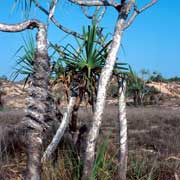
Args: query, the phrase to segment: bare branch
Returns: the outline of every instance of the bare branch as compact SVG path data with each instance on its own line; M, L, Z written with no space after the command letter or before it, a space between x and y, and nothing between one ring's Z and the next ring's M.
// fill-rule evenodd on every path
M50 20L52 17L53 17L55 9L57 4L57 0L53 0L50 7L48 19L48 24Z
M134 3L134 11L132 15L129 19L125 24L123 28L123 29L127 29L134 21L137 16L138 15L146 10L152 6L159 1L157 0L152 0L152 1L139 10L138 9L136 5Z
M65 32L65 33L70 34L78 38L83 39L84 39L82 35L76 32L64 27L65 26L62 26L58 21L57 22L53 16L51 19L54 24L60 29Z
M119 5L120 4L113 1L103 0L104 1L98 0L85 0L87 1L81 0L68 0L71 2L78 5L85 6L111 6L115 7Z
M59 23L54 17L54 15L52 15L51 20L56 26L57 27L63 31L68 34L70 34L78 38L83 39L83 36L78 33L67 28L66 28ZM34 3L36 7L37 7L45 14L49 16L49 12L43 7L41 6L37 0L33 0Z
M97 19L97 23L99 23L102 19L103 18L106 11L106 7L104 6L101 12L101 13Z
M52 141L48 146L42 157L41 162L44 162L50 158L53 153L56 149L68 125L70 120L70 116L72 115L73 107L75 105L76 101L76 97L71 97L69 103L67 107L67 109L63 116L63 118L60 125L57 130L55 136L54 136Z
M137 0L129 0L127 4L128 5L124 5L125 7L125 14L128 15L132 8L135 4L135 1ZM123 3L125 3L124 0Z
M29 20L21 23L13 24L8 24L0 23L0 31L7 32L19 32L23 31L27 29L39 28L41 25L41 23L39 21L35 20Z
M91 15L89 15L85 6L81 6L81 8L84 14L88 19L92 19L94 17Z
M93 14L92 22L94 23L97 19L96 19L99 11L101 7L102 6L97 6Z
M159 1L157 0L153 0L138 11L140 12L138 13L141 13L152 6Z
M106 11L106 6L102 6L103 9L102 10L99 16L97 18L98 13L99 13L101 6L97 6L93 14L94 15L89 15L85 6L81 6L81 8L84 14L87 18L93 20L91 21L95 22L95 20L97 25L102 19Z
M123 29L127 29L134 21L137 15L138 15L138 11L134 9L134 11L132 15L129 19L125 24L123 28Z
M93 14L93 17L94 19L97 15L101 7L102 6L97 6Z
M37 7L43 12L47 15L49 16L49 12L43 7L39 4L38 0L33 0L34 3L36 7Z

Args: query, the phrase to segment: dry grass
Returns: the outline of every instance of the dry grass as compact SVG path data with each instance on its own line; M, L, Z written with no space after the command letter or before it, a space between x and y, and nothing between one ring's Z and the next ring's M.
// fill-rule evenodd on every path
M150 107L142 107L136 108L132 107L128 107L127 111L128 119L128 136L129 140L128 144L129 148L128 175L128 180L176 180L175 176L180 176L180 110L156 106ZM110 179L109 180L115 179L116 175L115 171L112 172L113 166L115 170L117 166L117 160L115 154L118 152L116 139L117 109L118 107L114 105L108 105L104 114L102 127L100 132L101 138L109 134L111 140L107 150L104 156L104 163L98 171L98 180ZM58 159L55 164L50 162L43 167L42 172L42 180L76 180L78 163L74 162L70 149L64 148L59 151ZM15 156L7 154L8 160L5 164L1 164L1 168L0 179L3 180L3 176L8 180L13 178L18 179L22 179L21 171L24 171L25 167L25 156L23 153L19 153L19 155ZM5 125L12 125L18 122L23 117L23 112L13 111L7 112L0 112L0 136L2 140L3 133ZM81 109L79 113L80 125L90 123L92 114L90 109ZM7 135L6 139L11 138ZM105 163L110 162L108 166ZM102 139L98 141L102 143Z
M156 167L154 174L158 174L153 179L166 180L174 180L177 173L180 178L180 113L180 109L176 109L164 107L156 106L149 106L145 107L127 107L128 127L128 134L129 160L129 166L128 177L131 179L148 179L147 177L148 171L149 173L153 167L153 162ZM117 115L118 107L114 105L107 105L104 115L102 127L100 133L102 138L112 132L111 137L113 144L117 143L116 137L117 129ZM80 118L82 122L91 121L91 119L83 109L80 113ZM142 171L139 176L139 178L135 176L137 169L140 169L137 171ZM137 167L133 170L133 166L134 162ZM103 141L101 139L99 142Z
M10 110L6 109L0 112L0 125L4 124L11 125L16 124L20 121L21 121L22 118L24 114L24 111L22 110Z

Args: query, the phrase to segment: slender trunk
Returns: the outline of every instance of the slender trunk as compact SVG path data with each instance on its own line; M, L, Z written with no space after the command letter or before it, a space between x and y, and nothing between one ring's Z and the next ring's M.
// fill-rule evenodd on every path
M126 81L123 79L121 79L119 83L119 108L118 115L119 119L118 123L120 124L118 125L119 131L119 137L118 135L120 145L119 152L119 175L121 179L122 180L126 180L127 164L128 151L127 142L127 125L126 108L126 100L125 96L126 92Z
M56 149L62 137L63 136L66 129L69 124L70 117L72 113L73 109L74 106L76 101L76 97L71 97L66 111L63 116L62 122L61 123L54 137L53 138L52 142L51 142L44 153L42 158L42 162L44 162L50 158L53 153Z
M80 104L82 100L83 99L79 96L77 96L75 103L73 107L72 115L70 125L70 129L72 132L76 132L77 130L78 115L78 111L80 106Z
M138 90L138 105L142 105L142 101L141 92L142 91Z
M0 93L0 108L4 107L3 106L2 97L1 91Z
M77 78L79 78L78 75L75 75L73 80L72 82L71 93L72 95L70 96L74 96L76 97L76 101L73 107L72 115L70 123L70 131L71 131L74 144L76 144L76 143L78 136L78 131L77 133L78 127L78 111L83 98L84 92L84 88L85 84L83 83L86 83L82 81L82 82Z
M80 105L82 101L82 95L80 98L81 93L80 95L76 97L76 101L73 108L71 119L70 126L70 130L72 134L72 137L74 145L76 144L78 137L78 130L77 132L78 128L78 112Z
M85 158L83 174L82 180L86 180L89 178L92 171L95 155L95 146L102 120L102 116L105 104L105 103L107 88L108 83L112 74L113 68L116 61L117 54L121 43L121 40L123 32L123 27L125 20L124 16L122 18L119 16L117 21L113 38L107 59L106 58L106 63L101 73L99 83L97 97L93 119L93 123L91 128L90 129L87 141L87 144Z
M138 106L138 91L136 89L134 92L134 98L133 96L134 101L134 105L137 106Z

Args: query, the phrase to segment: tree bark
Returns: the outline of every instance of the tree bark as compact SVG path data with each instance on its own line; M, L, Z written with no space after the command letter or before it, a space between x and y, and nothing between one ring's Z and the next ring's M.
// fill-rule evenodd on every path
M62 122L61 123L54 137L53 138L52 142L51 142L44 153L41 161L44 162L48 160L56 149L62 137L63 136L66 129L69 124L71 113L72 115L73 108L75 104L76 100L76 97L71 97L66 111L63 116Z
M30 96L27 100L27 105L26 114L22 121L18 127L20 128L18 132L23 135L22 140L24 137L27 147L28 160L27 167L27 173L25 179L30 180L40 180L41 154L42 145L43 139L43 134L48 127L48 120L53 120L46 117L48 117L47 113L50 106L48 99L49 97L48 89L49 77L49 69L50 65L49 60L47 49L47 28L43 24L36 20L29 20L22 23L16 24L14 25L0 24L0 31L7 32L19 32L28 29L38 28L37 37L37 48L34 62L32 80L32 85L29 89Z
M43 138L43 133L47 130L48 126L47 118L47 114L49 106L50 106L48 100L49 95L48 91L49 75L49 68L50 66L49 59L47 51L47 36L46 27L43 25L41 25L38 30L37 35L37 47L34 64L33 70L32 81L32 86L29 88L30 96L27 101L28 105L25 118L23 119L23 123L26 128L28 128L27 133L27 137L28 159L27 172L26 179L29 180L40 180L40 176L41 158Z
M121 180L126 180L127 164L128 151L127 140L127 125L126 108L126 83L125 79L120 79L119 84L119 108L118 115L119 119L118 121L119 135L118 137L120 146L119 151L119 175Z
M40 164L42 149L42 138L41 133L33 131L29 131L28 134L27 138L28 144L27 143L28 153L28 164L27 168L28 170L25 179L28 180L38 180L42 179L40 177L41 162Z
M90 176L93 166L94 159L95 155L95 146L102 120L102 116L105 105L105 103L107 88L108 83L112 74L113 68L116 61L117 54L121 43L121 40L123 32L123 27L125 20L125 18L119 16L116 25L112 42L110 50L108 56L106 60L106 64L102 70L100 77L98 89L97 97L93 119L93 123L91 128L90 129L88 137L86 150L84 166L83 175L82 180L87 180Z

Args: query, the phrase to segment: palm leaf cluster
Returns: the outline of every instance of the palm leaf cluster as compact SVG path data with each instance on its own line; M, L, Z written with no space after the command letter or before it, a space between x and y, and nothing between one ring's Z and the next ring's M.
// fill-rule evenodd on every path
M70 44L68 44L65 46L60 46L51 44L52 47L59 53L59 57L57 61L55 70L57 75L56 74L56 79L57 79L64 83L66 82L67 84L67 78L69 81L69 83L79 85L82 87L81 90L84 89L84 92L88 92L89 98L91 97L91 99L95 93L96 95L96 89L97 83L101 70L105 63L106 58L108 54L108 47L110 43L110 40L109 42L105 44L105 40L106 36L103 40L103 45L99 43L98 42L100 36L97 32L97 27L94 25L90 26L88 26L88 28L87 33L84 27L83 30L83 34L84 38L81 42L77 39L75 39L77 43L77 48L76 48Z
M11 76L13 79L14 80L20 75L24 75L25 77L25 83L26 83L32 74L33 72L34 59L35 55L35 49L36 51L34 40L32 36L33 35L28 35L28 38L24 38L23 36L23 45L16 51L15 56L17 56L16 65L15 64L15 69Z
M105 63L106 58L108 53L108 46L110 42L106 43L104 46L98 43L99 36L97 32L97 28L94 24L92 27L88 25L88 31L86 32L84 27L83 29L83 33L84 39L81 43L77 38L76 41L78 46L77 48L73 47L70 43L65 46L52 45L55 50L60 54L59 58L57 62L59 70L60 69L62 69L63 64L65 64L64 69L65 67L65 73L75 75L73 74L78 74L78 76L84 77L86 80L92 83L93 81L95 82L98 78L101 70ZM105 39L102 40L105 41Z
M99 28L95 25L91 25L93 26L88 26L87 31L83 27L83 32L84 40L80 42L77 38L76 40L77 44L76 48L70 44L68 44L65 46L60 46L51 44L55 51L59 53L59 57L57 61L55 70L56 78L57 82L61 81L62 82L67 82L67 76L69 80L69 84L73 82L74 79L80 83L80 84L84 83L84 92L88 92L87 93L90 99L93 99L94 94L96 97L97 89L96 90L101 71L105 64L108 53L108 49L110 45L111 41L107 41L107 34L105 37L103 34L103 29ZM127 63L121 63L117 62L115 65L114 72L115 75L122 73L126 74L129 68ZM98 41L101 40L101 43Z
M81 86L81 92L84 96L85 91L88 95L89 101L92 104L93 99L97 92L97 86L100 75L101 69L104 67L108 53L108 49L110 45L111 41L106 42L107 40L107 34L105 37L103 34L103 29L99 28L95 25L91 25L93 26L88 26L87 31L83 26L83 34L84 38L82 41L75 39L77 43L77 47L72 46L70 43L65 46L60 46L56 44L55 45L51 43L49 45L54 51L50 57L51 58L58 52L58 59L51 65L53 66L51 76L53 80L53 84L60 83L60 82L64 84L66 90L65 94L68 95L67 91L73 86L73 84L77 86ZM12 76L14 80L20 75L25 75L25 84L31 76L33 72L34 59L35 53L35 44L32 35L28 35L28 37L23 39L23 45L16 51L15 55L18 57L16 61L15 71L13 72ZM128 74L129 67L127 63L122 63L116 62L113 72L113 74L117 76L124 74Z

